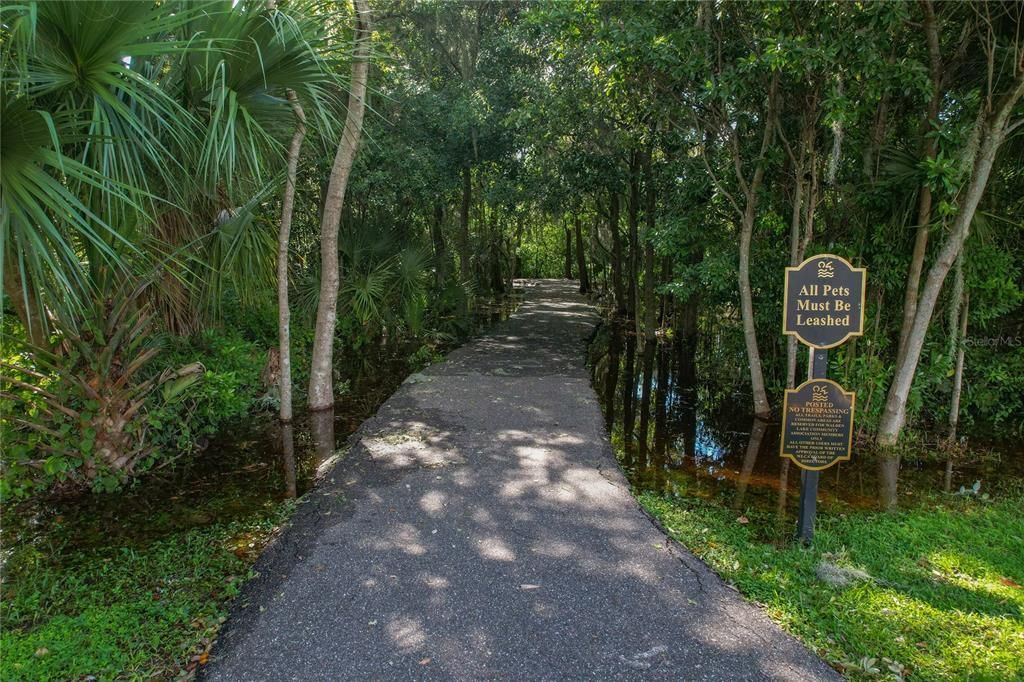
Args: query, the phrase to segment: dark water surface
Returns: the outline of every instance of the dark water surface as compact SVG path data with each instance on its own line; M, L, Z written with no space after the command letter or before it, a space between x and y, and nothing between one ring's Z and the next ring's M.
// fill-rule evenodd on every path
M678 344L661 340L645 343L634 334L604 323L591 344L590 359L594 389L598 392L617 454L632 484L639 489L709 500L742 513L759 512L761 528L754 528L766 539L781 540L793 535L799 498L801 470L779 456L780 425L751 418L749 394L725 390L701 381L699 363ZM895 497L897 506L910 506L946 489L947 466L944 460L903 460L898 470L883 465L863 447L854 446L852 459L821 472L818 505L822 513L840 513L853 509L877 509ZM1019 486L1024 478L1024 454L1007 447L986 450L983 457L968 457L956 462L949 473L949 490L970 489L980 480L979 494L996 494L1008 485Z
M307 491L332 458L365 419L371 416L416 367L400 356L366 370L337 401L333 411L297 414L291 425L282 425L271 412L252 414L213 437L200 452L179 459L162 470L150 472L129 489L110 494L85 494L70 498L31 501L3 511L3 556L20 543L46 543L38 549L53 554L72 550L116 546L142 546L167 535L210 524L243 519ZM501 304L479 304L474 314L474 334L480 333L494 323L507 318L518 302L515 298Z

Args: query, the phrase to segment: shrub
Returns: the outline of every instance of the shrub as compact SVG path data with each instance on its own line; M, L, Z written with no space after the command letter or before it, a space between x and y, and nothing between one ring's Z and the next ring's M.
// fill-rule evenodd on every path
M166 453L191 451L199 440L214 434L228 421L245 415L265 390L261 380L261 374L266 362L266 352L253 342L243 340L238 334L209 329L188 340L181 340L161 358L163 366L170 367L178 364L200 362L205 368L202 380L183 394L174 396L154 396L147 415L150 437L156 447Z
M143 411L151 392L171 375L142 375L159 350L150 332L151 314L130 295L116 304L103 300L60 324L64 331L55 350L25 345L15 362L3 362L0 383L3 398L17 411L12 421L15 426L4 433L3 485L0 495L22 495L62 482L88 485L98 490L113 490L130 476L149 467L153 461Z
M258 345L236 335L209 329L189 340L170 340L161 351L159 339L151 333L149 313L127 301L116 307L104 303L76 322L77 332L66 331L59 338L60 353L20 344L3 359L0 377L0 409L6 416L0 435L3 445L0 497L23 497L58 486L89 487L96 491L111 491L166 459L193 451L198 441L216 432L226 421L246 414L265 391L260 377L267 356Z

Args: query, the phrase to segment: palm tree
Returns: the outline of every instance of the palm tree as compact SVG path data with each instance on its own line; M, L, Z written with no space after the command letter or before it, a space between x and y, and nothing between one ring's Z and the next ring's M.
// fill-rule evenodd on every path
M137 2L48 2L9 7L0 15L11 46L3 55L2 259L5 289L36 341L47 326L46 305L81 304L128 272L151 272L155 266L183 286L186 294L164 317L173 331L192 331L229 280L246 279L241 291L253 291L252 281L272 285L273 235L259 235L250 214L282 180L285 144L294 126L286 90L294 90L315 128L331 138L344 87L337 75L342 59L330 38L342 28L339 20L315 13L313 3L290 3L288 10L267 10L264 3L218 0L190 4Z
M281 188L286 144L294 129L290 90L308 113L311 128L329 139L345 88L338 74L343 61L333 36L345 29L342 18L321 13L317 4L300 0L279 11L259 2L212 0L204 2L44 2L0 8L0 27L6 47L0 65L0 119L3 161L0 177L0 268L4 288L35 346L45 346L50 332L57 332L64 342L87 343L96 335L77 333L84 325L96 325L94 311L122 307L124 291L138 291L119 320L130 320L156 309L166 331L189 332L210 320L227 286L250 298L273 289L275 240L271 221L258 220L259 209ZM113 454L105 466L122 461ZM154 354L141 354L140 365Z

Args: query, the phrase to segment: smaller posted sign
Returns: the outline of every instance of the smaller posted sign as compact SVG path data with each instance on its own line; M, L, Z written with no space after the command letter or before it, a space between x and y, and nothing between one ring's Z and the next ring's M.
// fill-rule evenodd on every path
M825 349L836 347L852 336L862 335L864 324L866 269L857 268L841 257L829 254L820 254L807 259L798 266L786 268L783 325L783 334L796 336L801 342L814 348Z
M789 458L803 469L814 470L825 469L840 461L850 460L852 445L855 393L844 391L840 385L828 379L813 379L785 392L781 446L781 456Z

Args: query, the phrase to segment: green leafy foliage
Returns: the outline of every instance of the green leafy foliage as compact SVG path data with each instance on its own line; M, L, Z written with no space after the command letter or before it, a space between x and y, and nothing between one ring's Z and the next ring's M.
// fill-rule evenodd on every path
M152 401L147 413L147 420L153 445L167 456L190 451L201 441L211 436L230 421L245 415L253 408L255 402L266 390L261 381L261 375L267 361L266 351L259 346L236 335L210 329L184 343L179 343L165 352L160 363L171 367L179 363L200 363L204 369L200 379L181 394L167 399L163 396Z
M94 677L99 679L150 678L172 679L206 661L211 641L226 614L227 602L239 592L258 551L291 510L290 505L279 505L242 520L175 533L145 545L116 545L94 549L47 551L28 542L16 549L5 564L4 598L0 607L0 666L5 680L49 680Z

